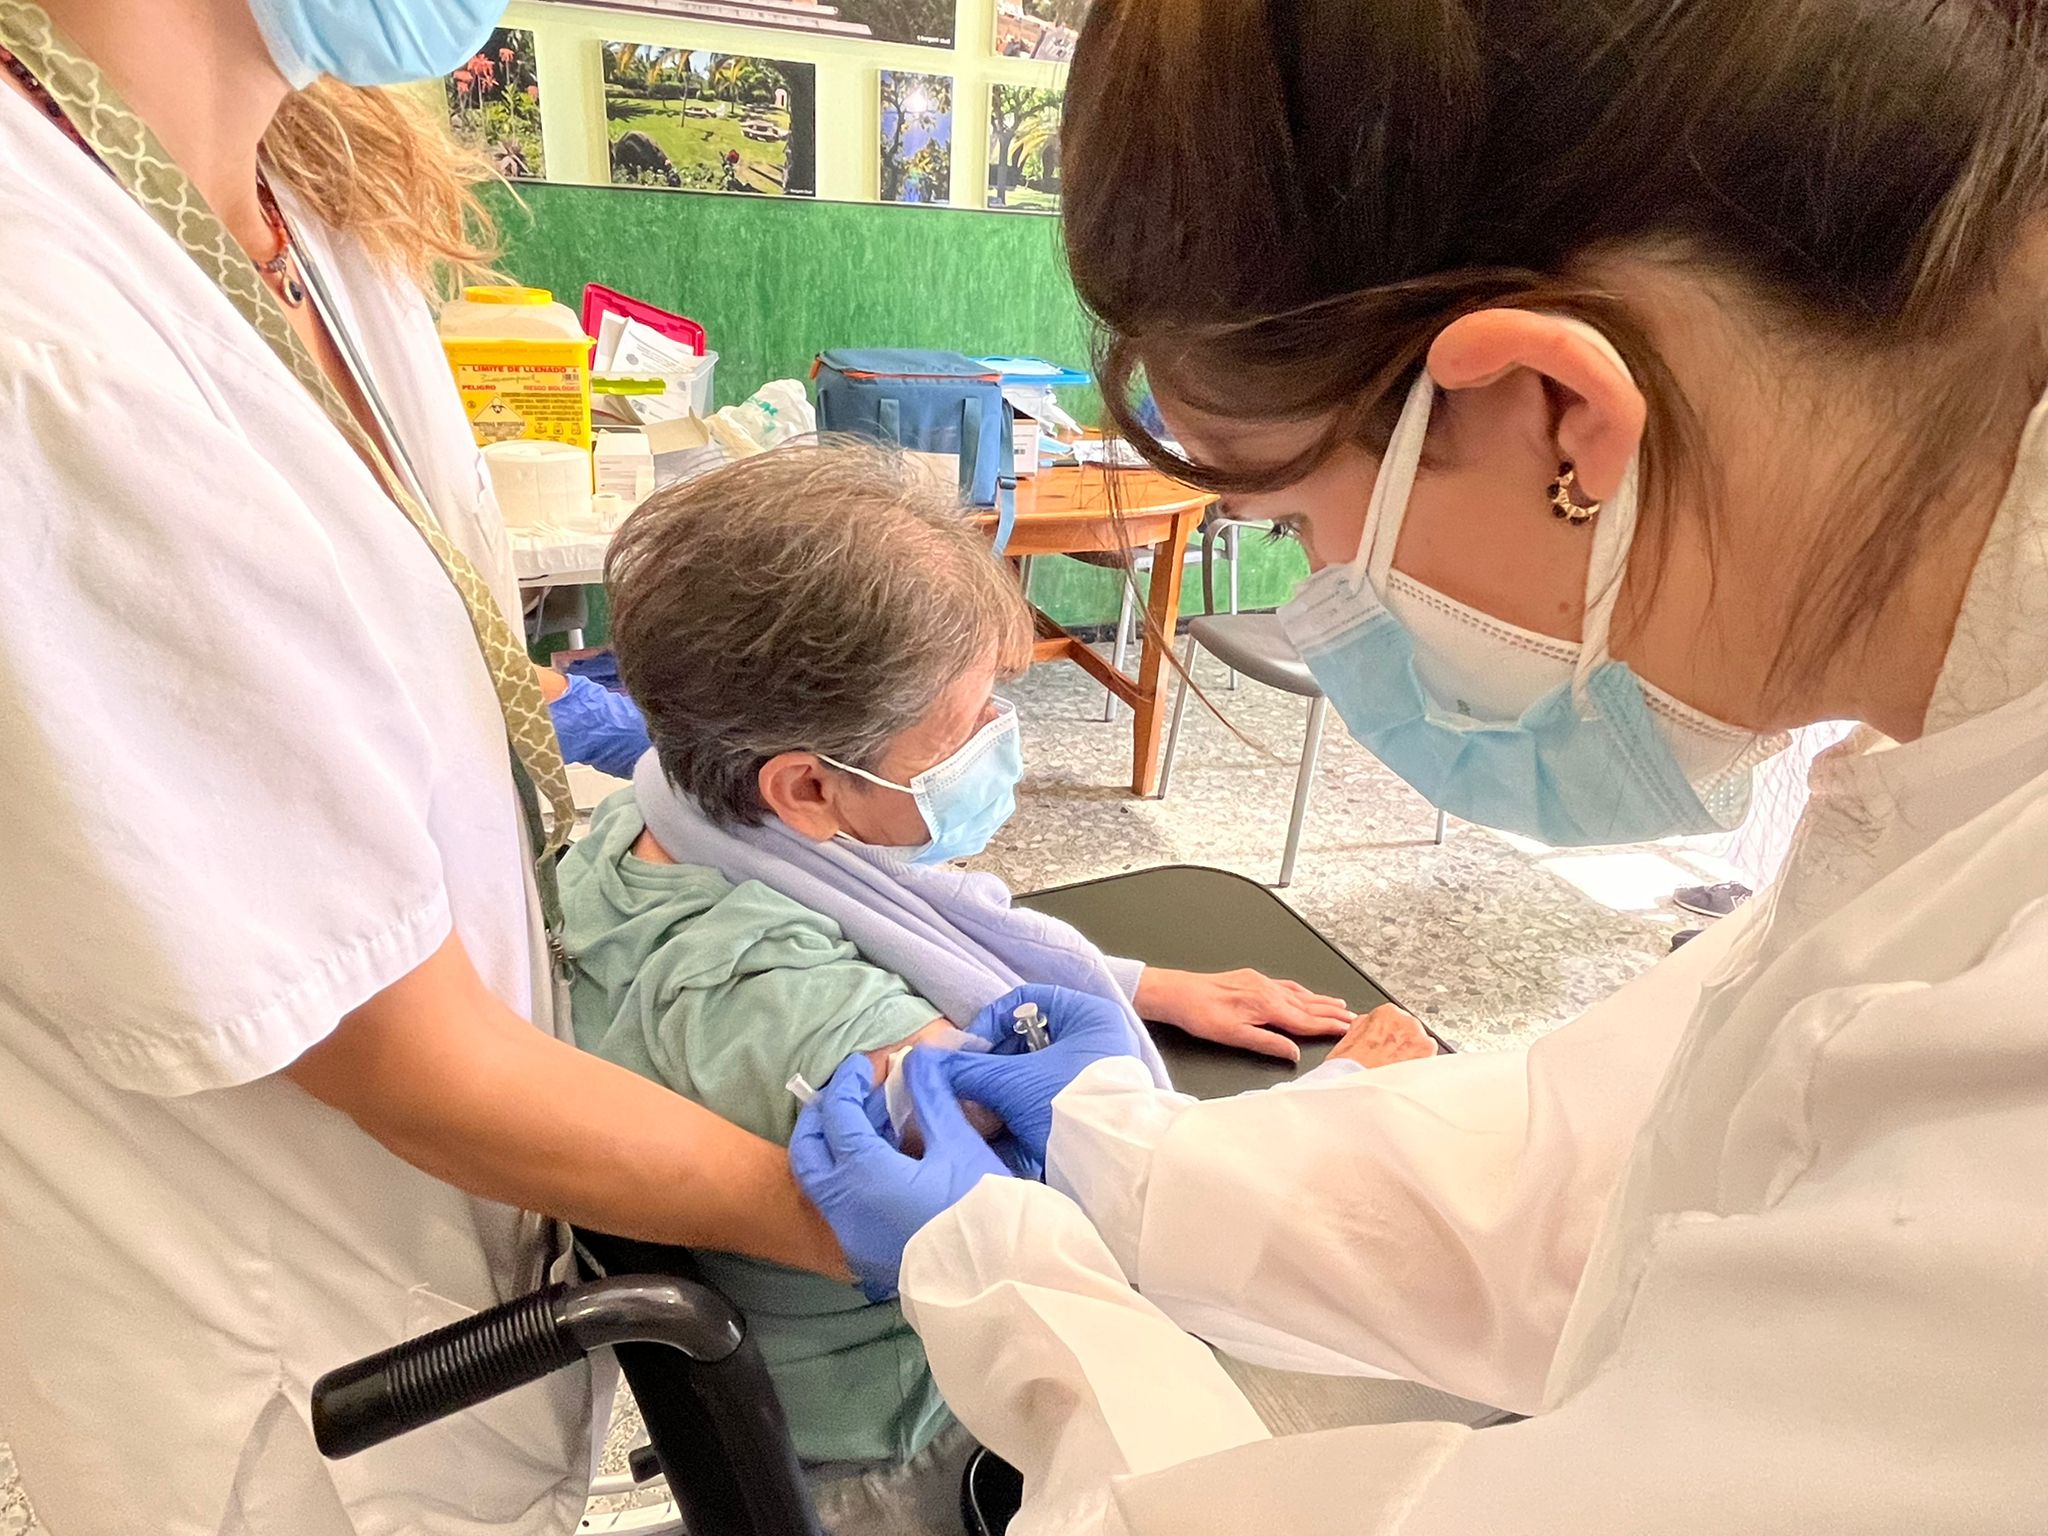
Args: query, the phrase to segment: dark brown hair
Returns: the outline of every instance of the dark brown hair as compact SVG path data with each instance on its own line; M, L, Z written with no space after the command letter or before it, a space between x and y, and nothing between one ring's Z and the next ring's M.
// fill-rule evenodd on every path
M1544 308L1583 317L1613 339L1652 402L1643 458L1646 539L1654 541L1677 484L1704 486L1691 411L1633 313L1588 275L1608 253L1669 256L1725 275L1771 325L1822 349L1925 348L1968 321L2001 334L1939 371L1914 352L1897 461L1871 467L1816 543L1800 634L1787 636L1779 661L1796 671L1860 630L1915 557L1930 506L2023 376L2039 374L2037 317L1983 318L2024 229L2048 200L2048 97L2032 4L1938 0L1095 0L1071 72L1063 131L1065 239L1076 287L1098 323L1096 367L1112 421L1160 467L1217 491L1264 489L1299 478L1344 440L1380 446L1431 340L1457 315L1496 305ZM1288 464L1186 463L1164 449L1136 420L1132 385L1141 370L1197 410L1330 423L1322 442Z
M654 494L624 523L607 556L606 577L622 682L647 716L652 741L669 780L717 822L758 824L768 812L757 787L761 765L783 751L812 750L870 769L892 739L925 716L946 687L969 669L992 659L1001 673L1021 672L1031 656L1031 621L1017 582L958 504L895 452L845 441L787 446Z

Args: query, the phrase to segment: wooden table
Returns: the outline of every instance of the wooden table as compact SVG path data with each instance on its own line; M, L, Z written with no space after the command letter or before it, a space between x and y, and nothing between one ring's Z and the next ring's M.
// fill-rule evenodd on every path
M1148 796L1157 792L1166 689L1187 547L1214 496L1149 470L1109 470L1093 467L1052 467L1020 481L1014 527L1005 554L1014 559L1040 555L1135 551L1149 547L1154 552L1147 607L1151 619L1135 677L1116 669L1094 649L1040 611L1033 610L1038 632L1032 662L1065 660L1075 663L1133 709L1133 795ZM997 521L992 512L979 520L992 533ZM1121 539L1114 517L1123 522Z

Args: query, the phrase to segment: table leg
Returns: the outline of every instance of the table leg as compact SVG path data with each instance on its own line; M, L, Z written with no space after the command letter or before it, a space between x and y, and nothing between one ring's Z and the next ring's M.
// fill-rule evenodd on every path
M1133 706L1133 795L1150 796L1157 791L1159 776L1166 686L1174 677L1167 659L1173 652L1186 549L1199 516L1198 511L1174 519L1171 536L1155 546L1147 607L1152 623L1143 645L1138 677L1138 697Z

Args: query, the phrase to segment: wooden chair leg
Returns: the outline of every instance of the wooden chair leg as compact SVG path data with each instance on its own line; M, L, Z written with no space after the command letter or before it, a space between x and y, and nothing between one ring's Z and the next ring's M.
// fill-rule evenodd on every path
M1119 613L1113 648L1112 665L1118 671L1125 671L1135 614L1135 602L1131 574L1122 577ZM1119 701L1115 695L1106 691L1103 718L1105 722L1112 722L1116 717Z

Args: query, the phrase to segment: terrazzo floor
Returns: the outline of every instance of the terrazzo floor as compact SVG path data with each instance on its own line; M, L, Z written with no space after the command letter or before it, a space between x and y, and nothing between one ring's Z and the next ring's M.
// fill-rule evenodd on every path
M1464 1050L1502 1049L1533 1039L1609 992L1668 951L1670 935L1691 922L1669 904L1671 890L1731 873L1704 845L1679 843L1582 852L1556 851L1453 821L1445 845L1433 844L1434 815L1425 802L1347 738L1333 719L1326 733L1294 884L1284 898L1403 1002ZM1210 864L1268 881L1277 873L1306 713L1305 702L1252 684L1226 692L1221 669L1204 660L1196 676L1245 734L1271 752L1246 744L1199 706L1190 709L1168 798L1140 801L1128 795L1130 716L1104 723L1101 691L1072 666L1041 666L1006 690L1020 706L1028 771L1017 816L975 863L1023 891L1164 863ZM0 1443L0 1536L39 1531L6 1446ZM638 1436L637 1415L623 1402L611 1436L613 1466ZM579 798L589 804L605 786L583 779Z

